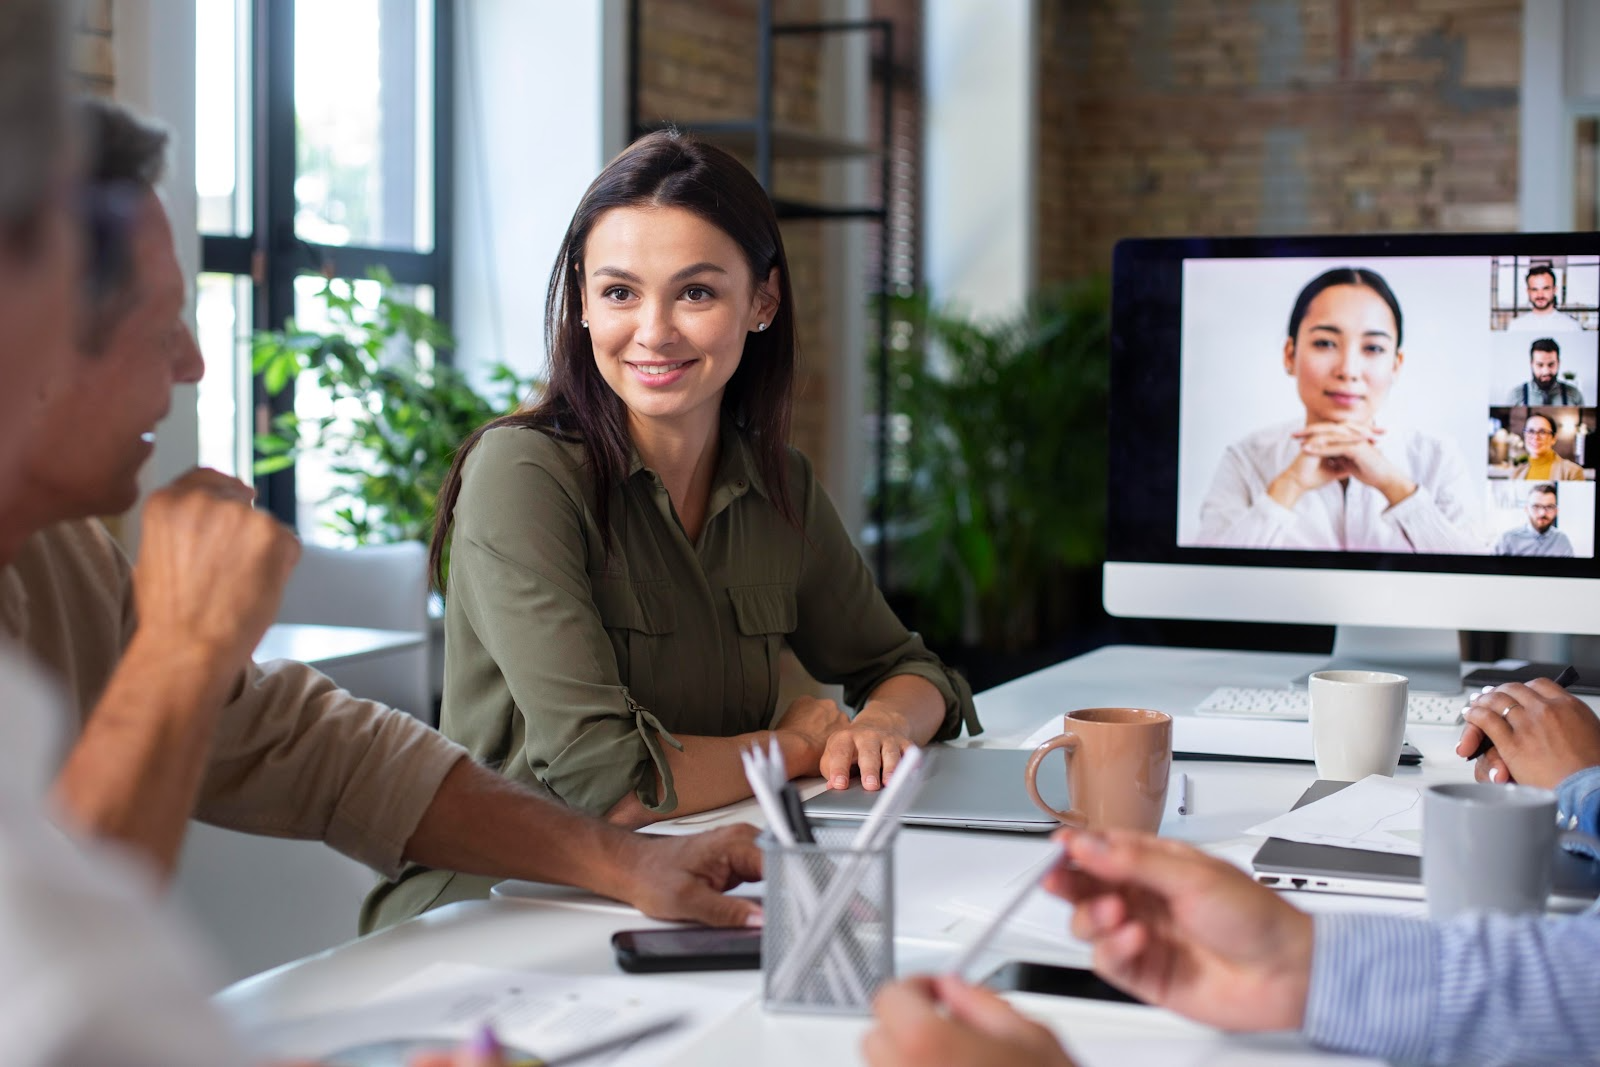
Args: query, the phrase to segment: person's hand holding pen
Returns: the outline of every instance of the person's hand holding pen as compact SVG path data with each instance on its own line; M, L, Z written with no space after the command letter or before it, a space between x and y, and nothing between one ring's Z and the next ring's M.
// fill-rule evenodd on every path
M1550 679L1536 679L1528 683L1508 683L1474 697L1463 715L1468 723L1456 747L1457 754L1470 759L1476 754L1475 776L1478 780L1501 783L1514 782L1552 789L1573 773L1600 764L1600 720L1587 704Z

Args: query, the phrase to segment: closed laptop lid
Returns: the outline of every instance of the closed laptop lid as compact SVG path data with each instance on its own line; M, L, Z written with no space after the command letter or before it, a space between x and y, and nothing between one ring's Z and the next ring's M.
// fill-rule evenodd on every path
M1258 881L1283 889L1357 893L1423 899L1420 857L1268 838L1256 852L1252 865ZM1562 849L1555 864L1553 893L1556 897L1573 900L1592 900L1600 895L1600 864ZM1331 795L1351 783L1318 779L1293 805L1295 809Z
M1032 750L961 747L934 745L926 750L929 765L925 780L902 821L913 825L1027 832L1049 832L1061 824L1032 803L1022 776ZM864 819L883 792L866 792L857 779L847 790L828 790L805 802L806 813L815 818ZM1039 773L1040 790L1046 801L1063 810L1068 807L1066 784L1059 760Z

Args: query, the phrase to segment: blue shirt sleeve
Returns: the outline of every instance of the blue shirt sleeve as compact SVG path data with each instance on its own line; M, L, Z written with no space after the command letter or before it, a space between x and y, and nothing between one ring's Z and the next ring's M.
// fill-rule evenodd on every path
M1570 775L1557 786L1558 808L1558 822L1563 828L1580 830L1591 835L1600 836L1600 766L1585 769ZM1572 850L1597 858L1594 850L1581 845L1569 845Z
M1537 1063L1600 1065L1600 918L1588 916L1550 919L1529 916L1469 915L1445 922L1374 915L1332 914L1315 917L1314 954L1303 1034L1312 1042L1326 1048L1407 1063L1481 1065Z

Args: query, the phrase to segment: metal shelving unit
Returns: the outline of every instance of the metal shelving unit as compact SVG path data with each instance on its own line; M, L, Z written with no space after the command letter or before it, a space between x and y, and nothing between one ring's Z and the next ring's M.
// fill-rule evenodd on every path
M756 114L749 119L696 122L691 116L642 121L639 110L641 57L641 0L629 0L628 120L632 138L670 124L736 154L753 158L756 177L771 196L774 163L779 159L842 160L877 157L881 161L877 204L824 204L772 197L778 219L823 221L863 220L877 223L879 244L876 295L877 360L875 368L877 401L874 461L877 491L873 519L878 533L873 560L880 581L884 580L888 569L889 345L890 322L888 301L890 168L889 162L893 109L893 78L882 79L878 138L872 143L852 142L815 131L778 125L773 117L774 43L778 37L817 37L835 34L868 34L875 40L872 62L890 70L894 53L894 25L889 19L870 19L781 24L773 19L773 0L757 0Z

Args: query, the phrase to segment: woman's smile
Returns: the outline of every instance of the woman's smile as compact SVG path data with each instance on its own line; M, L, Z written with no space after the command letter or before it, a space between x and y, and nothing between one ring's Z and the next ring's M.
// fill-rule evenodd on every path
M685 371L698 361L692 360L670 362L643 362L629 361L628 365L640 382L650 388L663 388L682 379Z

